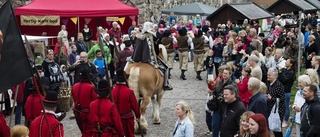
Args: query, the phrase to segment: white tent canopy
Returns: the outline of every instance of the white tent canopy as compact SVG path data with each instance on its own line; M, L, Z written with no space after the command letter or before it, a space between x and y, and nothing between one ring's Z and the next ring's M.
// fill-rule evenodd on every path
M38 41L42 40L46 40L52 38L57 38L57 36L36 36L26 35L28 41L31 41L40 40ZM21 36L23 40L24 42L25 40L25 39L24 35L21 35Z

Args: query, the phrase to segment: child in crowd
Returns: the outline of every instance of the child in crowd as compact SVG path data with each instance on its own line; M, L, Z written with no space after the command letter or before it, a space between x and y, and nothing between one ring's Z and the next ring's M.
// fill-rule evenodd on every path
M67 68L65 65L61 65L61 68L60 68L62 72L63 78L64 82L65 81L63 85L63 86L67 88L71 87L70 79L69 78L70 74L68 73Z
M104 57L103 59L102 54L100 50L97 50L96 53L96 57L93 62L93 63L96 67L98 71L98 82L100 79L104 79L106 75Z
M72 44L71 49L72 50L69 56L69 61L70 65L74 64L76 61L77 51L76 53L77 49L76 45Z
M213 72L215 72L214 68L215 70L215 68L213 60L214 62L213 51L214 50L209 50L208 55L205 61L206 68L207 72L207 80L209 77L209 75L213 75Z

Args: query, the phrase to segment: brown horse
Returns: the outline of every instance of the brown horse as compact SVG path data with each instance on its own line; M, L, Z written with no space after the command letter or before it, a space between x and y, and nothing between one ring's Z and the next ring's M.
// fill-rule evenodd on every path
M158 69L157 69L153 66L147 63L132 63L125 69L126 73L130 75L128 79L128 83L129 87L133 90L138 101L141 95L142 97L142 103L140 107L141 116L140 118L141 132L146 133L148 125L145 116L146 118L146 110L148 105L150 101L152 101L153 107L153 123L156 124L160 124L161 120L160 118L159 109L161 104L161 100L164 94L163 86L164 84L164 77ZM161 50L160 49L161 53L165 58L167 56L165 47L163 46L159 46ZM138 126L136 122L135 125L135 132L139 134Z

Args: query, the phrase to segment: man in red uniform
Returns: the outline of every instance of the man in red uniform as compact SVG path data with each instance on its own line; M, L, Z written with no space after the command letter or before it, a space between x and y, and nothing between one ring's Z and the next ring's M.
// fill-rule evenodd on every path
M45 98L43 101L43 103L45 110L45 114L43 111L40 116L39 116L33 120L30 126L30 132L29 136L32 137L63 137L64 135L64 131L62 123L59 122L56 118L55 112L57 105L57 100L58 100L57 96L58 96L56 92L52 91L48 91Z
M90 113L89 117L90 123L93 127L92 126L90 137L124 137L124 133L119 113L115 104L111 102L108 98L109 94L110 96L110 91L108 81L107 81L103 79L98 82L98 88L96 91L98 95L99 95L97 99L90 104Z
M134 112L138 122L140 118L140 112L138 103L133 91L129 88L127 86L125 82L127 80L125 79L126 75L122 68L119 68L116 72L116 85L112 91L113 99L114 97L114 103L116 104L120 114L121 118L121 120L125 134L126 137L134 137L134 117L133 112Z
M33 90L31 94L29 95L27 99L24 107L25 111L25 115L27 120L27 125L29 128L30 123L37 117L40 115L42 110L43 110L43 105L42 107L41 101L44 100L44 96L38 94L35 88L33 88Z
M10 137L10 129L6 123L6 121L5 117L2 113L1 111L0 114L0 137Z
M85 70L81 70L83 71L80 71L80 81L73 86L72 89L72 95L74 102L74 106L73 110L77 123L78 126L82 134L82 137L89 137L91 128L89 122L89 109L90 103L96 99L97 98L97 94L95 93L95 89L94 85L90 83L88 76L88 72L87 74Z

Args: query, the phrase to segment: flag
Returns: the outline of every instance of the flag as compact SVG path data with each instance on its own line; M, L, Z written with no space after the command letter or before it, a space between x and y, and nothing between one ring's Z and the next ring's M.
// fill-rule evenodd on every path
M6 91L12 87L19 84L28 78L30 78L32 75L29 62L20 32L12 9L11 2L7 1L0 9L0 57L1 55L0 62L0 92Z

